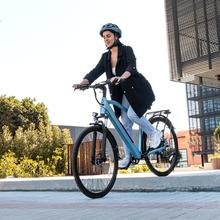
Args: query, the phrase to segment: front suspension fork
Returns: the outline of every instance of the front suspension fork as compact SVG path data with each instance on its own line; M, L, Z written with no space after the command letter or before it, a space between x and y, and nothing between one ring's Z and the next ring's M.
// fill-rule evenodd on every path
M107 128L104 123L101 124L102 128L103 134L101 142L101 150L99 156L98 154L98 159L96 153L96 149L98 145L97 140L97 132L94 132L93 135L92 144L91 161L93 165L96 165L106 161L106 142L107 132Z

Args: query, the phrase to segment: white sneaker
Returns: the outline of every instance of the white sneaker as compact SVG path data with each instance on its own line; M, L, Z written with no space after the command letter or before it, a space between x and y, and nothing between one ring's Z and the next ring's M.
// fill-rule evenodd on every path
M128 165L130 161L130 158L128 157L126 157L124 158L120 160L119 160L118 164L118 168L126 168Z
M162 132L158 130L157 130L151 135L150 136L149 141L149 145L151 148L155 148L158 147L159 143L160 144L162 136Z

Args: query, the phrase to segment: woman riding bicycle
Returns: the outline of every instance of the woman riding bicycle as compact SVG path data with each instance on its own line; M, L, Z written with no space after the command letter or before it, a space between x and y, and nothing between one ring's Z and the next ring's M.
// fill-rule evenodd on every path
M121 31L117 25L110 23L103 25L100 31L100 34L103 39L108 51L102 54L102 56L96 67L85 76L80 84L74 84L73 88L77 89L78 85L89 85L105 72L107 79L111 80L112 84L109 85L110 93L112 99L117 101L126 107L128 110L127 112L123 111L116 107L114 107L116 116L121 118L122 123L132 140L133 138L133 132L132 128L134 123L138 124L149 137L149 147L154 148L160 144L160 140L162 135L160 131L154 128L151 124L143 115L151 106L155 98L151 87L148 81L136 70L136 60L132 47L123 45L118 38L121 38ZM125 168L129 163L131 158L129 150L123 142L125 157L121 160L119 160L118 168Z

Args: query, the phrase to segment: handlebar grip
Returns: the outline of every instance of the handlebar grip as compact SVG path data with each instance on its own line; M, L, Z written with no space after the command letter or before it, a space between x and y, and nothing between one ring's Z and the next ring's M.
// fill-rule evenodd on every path
M83 90L85 90L89 88L89 84L78 84L76 89Z

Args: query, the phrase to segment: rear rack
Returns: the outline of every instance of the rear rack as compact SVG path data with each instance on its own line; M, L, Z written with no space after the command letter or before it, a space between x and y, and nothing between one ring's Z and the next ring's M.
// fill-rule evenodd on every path
M167 115L171 113L172 112L168 109L164 110L155 111L147 112L145 115L145 116L150 115L154 115L152 116L159 115Z

